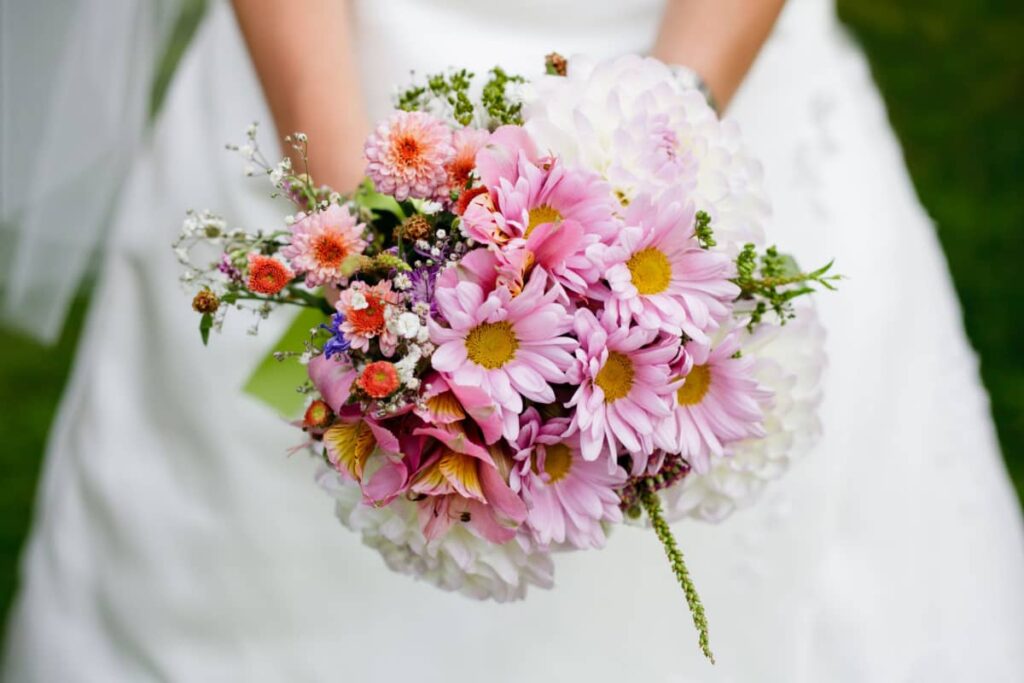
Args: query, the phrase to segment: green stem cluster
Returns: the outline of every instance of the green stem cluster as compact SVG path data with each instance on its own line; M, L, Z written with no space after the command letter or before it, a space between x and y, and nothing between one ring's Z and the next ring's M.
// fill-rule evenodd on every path
M714 665L715 660L710 648L707 621L704 608L685 563L682 553L679 549L669 526L664 517L660 499L651 486L641 492L640 501L650 520L653 528L663 546L677 580L682 588L696 628L698 632L700 648L707 659Z

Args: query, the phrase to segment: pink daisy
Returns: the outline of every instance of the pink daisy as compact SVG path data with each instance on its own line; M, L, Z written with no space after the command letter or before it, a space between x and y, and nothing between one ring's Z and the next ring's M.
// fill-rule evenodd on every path
M605 311L599 319L588 308L576 311L574 322L575 333L579 341L575 362L567 374L570 383L579 387L566 406L576 408L573 418L573 428L580 431L580 443L583 457L590 462L604 456L610 471L614 469L621 448L632 457L632 473L639 473L646 465L647 458L654 450L656 430L667 429L664 418L671 414L672 397L679 384L672 382L670 364L679 352L679 339L660 336L658 330L614 325Z
M381 353L386 356L392 356L397 346L397 337L387 323L396 314L399 295L391 290L391 281L385 280L371 287L360 281L355 282L341 293L335 307L345 318L338 328L354 350L369 351L369 341L374 338L378 339Z
M447 185L448 177L446 166L454 155L451 130L443 121L426 113L398 111L372 133L364 145L364 155L368 163L366 173L372 180L378 192L393 196L400 201L410 198L430 198Z
M282 254L299 274L305 274L306 286L313 287L325 284L338 284L346 280L342 272L342 265L349 256L361 254L368 244L362 237L365 226L358 221L348 208L332 204L327 209L305 216L293 225L291 243L282 250Z
M529 265L535 263L545 268L555 280L572 290L581 293L600 277L600 268L585 253L589 245L613 239L618 230L617 208L607 183L591 172L568 168L556 159L539 159L532 143L521 128L508 126L500 129L492 135L487 147L476 156L483 184L490 192L476 197L468 204L463 215L463 225L468 235L483 243L501 246L503 253L526 250L531 258L518 260Z
M730 312L729 304L739 293L738 287L729 281L733 267L728 255L701 248L694 236L694 210L692 204L654 202L642 195L630 204L625 217L626 227L622 229L616 243L604 251L602 257L610 292L606 307L617 319L625 322L632 320L645 329L660 330L673 335L685 334L693 339L706 342L708 333Z
M449 324L447 328L432 319L428 321L431 341L438 346L432 356L433 367L451 378L454 384L480 387L504 410L517 417L523 410L523 397L543 403L551 403L555 399L551 384L565 382L565 372L572 362L571 350L576 344L575 340L562 335L572 328L572 318L560 301L563 295L557 286L547 288L548 278L543 269L537 268L520 294L514 297L506 287L497 286L489 292L471 279L439 278L436 294L439 313ZM510 420L505 429L513 438L518 431L518 422Z
M685 353L675 369L684 381L675 393L673 413L665 420L664 428L657 430L656 446L672 453L678 453L699 473L708 472L711 455L722 456L726 445L739 440L764 436L760 403L772 393L760 387L753 375L754 358L735 357L740 348L739 334L732 332L709 351L708 346L692 342L685 344Z
M602 522L620 522L622 518L616 489L625 483L627 476L625 470L617 466L610 472L605 463L586 460L581 456L578 431L569 435L571 421L567 418L556 418L543 422L537 410L531 406L523 415L521 431L514 445L517 449L510 479L511 489L522 496L527 507L526 524L538 545L568 542L577 548L601 548L606 539Z

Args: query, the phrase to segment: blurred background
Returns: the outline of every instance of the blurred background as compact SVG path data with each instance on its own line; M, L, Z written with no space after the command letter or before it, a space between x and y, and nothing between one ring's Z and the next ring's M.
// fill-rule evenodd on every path
M1024 102L1024 4L992 0L939 0L895 3L890 0L838 0L839 14L866 51L921 198L936 223L963 306L967 332L980 355L983 380L988 388L1005 458L1019 495L1024 494L1024 356L1020 352L1024 329L1024 281L1019 272L1024 259L1024 204L1020 189L1024 176L1024 127L1020 126ZM5 616L15 587L18 556L29 522L45 441L71 363L89 294L87 284L79 295L58 345L45 348L26 338L0 330L0 437L5 445L0 454L0 619ZM166 51L152 95L152 111L156 113L175 66L204 10L204 0L191 0Z

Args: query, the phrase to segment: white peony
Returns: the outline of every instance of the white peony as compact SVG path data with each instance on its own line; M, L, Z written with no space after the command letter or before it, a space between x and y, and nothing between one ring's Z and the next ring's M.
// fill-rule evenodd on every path
M416 504L403 498L398 498L386 507L377 508L363 504L359 486L342 478L334 471L326 467L317 475L318 483L336 499L336 515L346 527L361 534L364 544L379 551L390 569L427 581L445 590L456 591L477 599L493 599L499 602L523 599L530 584L545 588L553 586L553 564L549 554L532 549L528 542L517 539L501 545L496 545L474 535L466 524L456 524L441 538L428 543L420 530Z
M694 201L697 209L709 212L717 242L731 254L746 242L763 242L762 225L770 210L762 186L762 166L745 152L737 125L730 120L720 121L698 89L681 84L663 62L631 55L600 62L577 56L569 60L567 77L545 76L534 81L524 92L524 124L541 149L558 155L568 163L581 165L604 175L623 204L643 192L659 196L668 191Z
M692 471L677 485L663 491L662 496L667 518L674 520L687 516L707 521L720 521L738 508L753 502L767 483L783 474L794 460L807 452L820 436L818 406L821 396L820 380L825 366L824 334L813 305L799 306L796 318L781 326L767 320L743 340L743 355L757 359L755 374L761 385L773 392L773 397L763 403L765 437L737 442L729 448L725 457L712 459L711 470L701 476Z

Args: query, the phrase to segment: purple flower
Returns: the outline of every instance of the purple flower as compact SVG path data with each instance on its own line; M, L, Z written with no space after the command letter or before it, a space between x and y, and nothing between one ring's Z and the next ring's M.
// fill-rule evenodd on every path
M408 295L412 303L429 303L431 317L437 318L437 304L435 298L435 285L440 269L439 264L415 269L409 273L411 285L408 291Z
M325 324L320 326L334 335L324 343L323 352L327 359L331 359L334 355L346 353L350 347L350 343L345 337L340 328L345 321L345 316L341 313L337 313L332 316L330 325Z
M233 282L238 283L242 283L242 274L241 270L234 266L228 253L223 253L217 269L229 278Z

